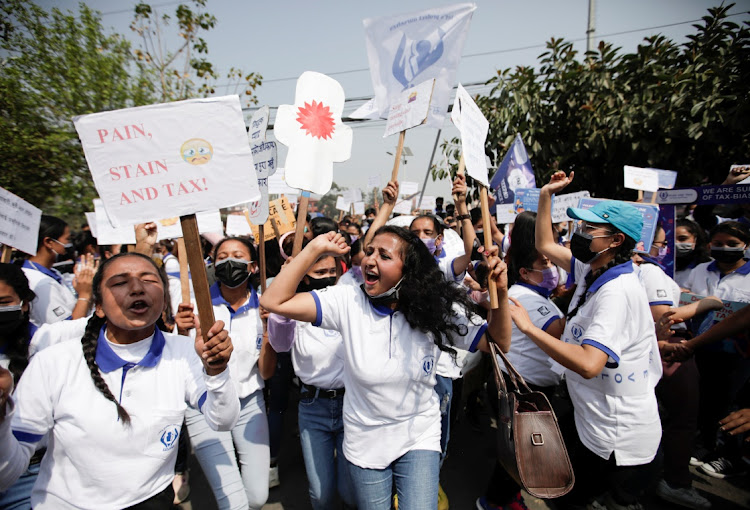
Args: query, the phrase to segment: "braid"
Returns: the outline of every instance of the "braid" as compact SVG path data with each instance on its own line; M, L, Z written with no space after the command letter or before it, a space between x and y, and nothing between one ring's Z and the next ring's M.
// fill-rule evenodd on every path
M89 368L93 382L96 387L105 397L116 405L118 417L125 424L130 424L130 416L113 395L102 377L98 366L95 359L99 334L102 327L106 322L106 318L100 318L95 314L88 320L84 335L81 340L82 344L84 358Z

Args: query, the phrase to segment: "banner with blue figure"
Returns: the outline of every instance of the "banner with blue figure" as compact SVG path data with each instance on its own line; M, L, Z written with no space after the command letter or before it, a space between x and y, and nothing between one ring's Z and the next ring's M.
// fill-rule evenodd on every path
M376 109L381 117L386 117L389 109L403 91L430 79L436 80L426 126L441 128L446 115L457 70L472 15L477 6L473 2L432 8L422 11L398 15L365 19L364 24L368 57L375 96Z
M519 133L517 135L490 182L490 187L495 190L496 202L495 207L502 207L507 204L506 208L512 211L514 209L515 195L515 190L519 188L536 188L535 176L524 143Z

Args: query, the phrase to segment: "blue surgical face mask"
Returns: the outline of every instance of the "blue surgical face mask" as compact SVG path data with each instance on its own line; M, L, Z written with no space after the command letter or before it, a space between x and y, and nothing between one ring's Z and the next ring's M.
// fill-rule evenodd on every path
M658 247L658 253L655 258L658 263L662 263L668 252L668 246Z
M430 253L430 254L434 254L436 250L436 238L433 238L430 237L426 238L420 238L420 239L425 245Z
M359 281L361 281L363 277L362 272L361 266L355 265L350 268L350 270L355 278Z

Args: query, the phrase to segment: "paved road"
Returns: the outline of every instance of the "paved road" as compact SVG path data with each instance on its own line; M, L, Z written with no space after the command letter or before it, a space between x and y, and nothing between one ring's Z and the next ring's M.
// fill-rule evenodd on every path
M493 469L494 457L494 431L491 427L489 416L486 411L481 414L479 429L472 428L466 419L461 416L452 436L449 456L446 460L441 473L441 483L449 498L451 510L471 510L475 508L475 500L485 489ZM281 486L270 490L269 501L262 510L311 510L307 492L307 482L298 438L296 434L296 402L290 402L290 409L285 418L284 444L280 459L280 470ZM717 480L700 474L693 469L694 486L713 503L713 508L717 510L732 510L750 507L750 478L737 479L730 481ZM191 498L181 506L182 510L216 510L216 504L194 456L191 460ZM682 507L663 502L652 495L645 503L646 510L676 510ZM554 507L527 495L526 502L531 510L544 510Z

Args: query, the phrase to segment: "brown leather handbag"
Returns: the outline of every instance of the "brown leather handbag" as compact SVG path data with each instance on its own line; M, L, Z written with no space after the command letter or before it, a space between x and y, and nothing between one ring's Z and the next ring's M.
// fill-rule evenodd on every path
M524 380L497 346L492 342L488 342L491 349L496 385L498 390L498 438L497 445L499 461L512 478L532 496L545 499L563 496L573 488L575 478L563 438L559 428L556 416L547 398L543 393L531 390ZM513 388L508 388L497 360L496 355L500 356L504 363Z

